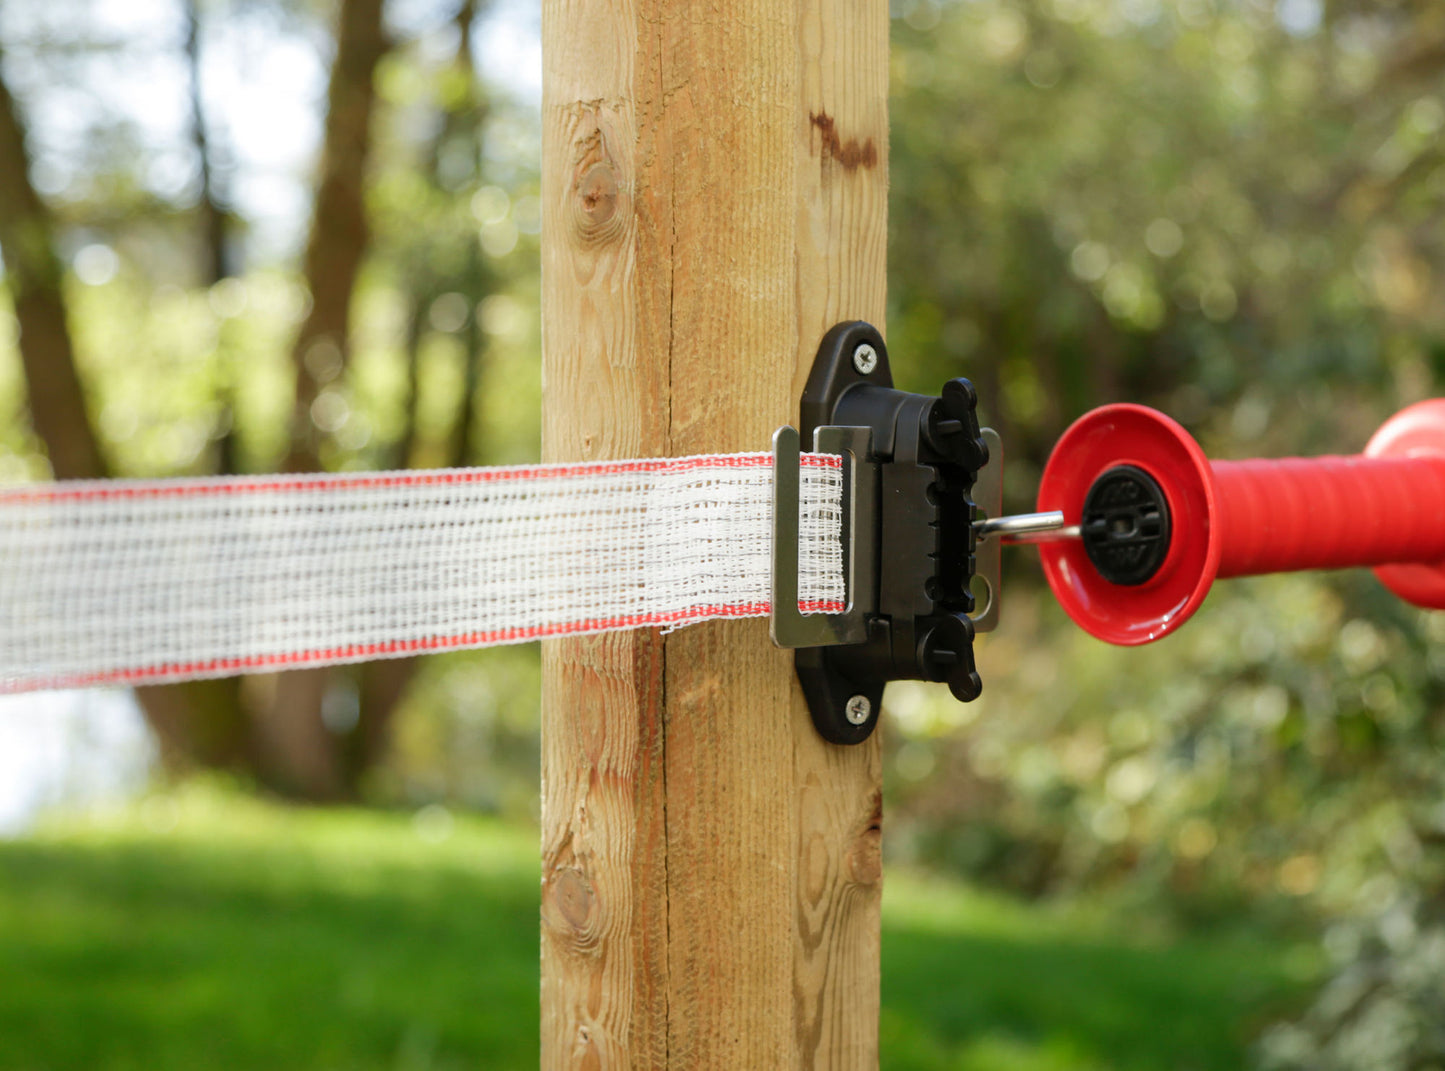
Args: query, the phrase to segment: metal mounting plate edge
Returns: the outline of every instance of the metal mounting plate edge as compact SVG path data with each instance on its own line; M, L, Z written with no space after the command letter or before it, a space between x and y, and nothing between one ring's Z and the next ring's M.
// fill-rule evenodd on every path
M798 608L799 527L801 490L800 435L792 426L783 426L775 432L773 440L773 531L770 630L774 644L787 649L858 643L866 639L868 606L859 594L873 590L874 556L871 549L878 520L871 510L875 499L876 467L866 461L871 445L870 428L826 426L814 430L814 452L840 454L843 460L843 509L841 539L844 562L847 608L842 614L802 614Z
M978 541L975 550L975 579L981 579L986 590L981 593L975 588L975 597L987 599L982 609L971 616L976 632L992 631L999 626L1002 589L1002 537L995 536ZM978 471L972 495L982 517L992 519L1002 515L1003 489L1002 483L1003 449L1000 435L991 428L982 428L981 434L988 448L988 462Z

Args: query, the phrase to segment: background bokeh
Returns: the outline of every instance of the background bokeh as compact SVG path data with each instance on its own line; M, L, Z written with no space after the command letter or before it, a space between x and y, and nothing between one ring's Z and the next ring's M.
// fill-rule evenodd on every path
M537 13L527 4L412 0L17 0L0 7L0 246L0 480L508 463L537 457L539 430ZM915 1068L1426 1068L1445 1063L1445 619L1398 603L1365 572L1271 577L1222 583L1187 629L1149 649L1110 649L1072 627L1047 592L1030 551L1009 552L1003 629L978 643L985 696L964 707L929 685L893 684L887 695L884 1066ZM949 375L969 375L1008 450L1007 505L1026 510L1050 445L1072 418L1102 402L1134 400L1170 411L1217 457L1355 452L1392 411L1440 392L1445 372L1445 8L1425 0L903 0L893 10L889 348L902 386L933 392ZM22 1067L241 1066L371 1067L524 1066L535 1059L535 853L538 657L531 646L156 692L10 700L0 711L0 770L12 839L0 845L0 1065ZM72 362L70 399L36 404L35 377ZM356 217L311 226L318 189Z

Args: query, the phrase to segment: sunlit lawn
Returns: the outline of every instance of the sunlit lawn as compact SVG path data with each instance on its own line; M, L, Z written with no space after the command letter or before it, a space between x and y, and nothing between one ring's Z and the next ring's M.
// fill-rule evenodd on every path
M0 1069L194 1069L528 1068L537 1062L537 851L531 831L432 811L412 816L326 811L285 811L220 793L195 791L159 798L108 820L56 825L22 842L0 843ZM885 901L883 1066L901 1069L1233 1069L1240 1066L1250 1032L1301 991L1314 959L1280 944L1213 937L1151 942L1081 912L1027 908L946 885L893 874Z

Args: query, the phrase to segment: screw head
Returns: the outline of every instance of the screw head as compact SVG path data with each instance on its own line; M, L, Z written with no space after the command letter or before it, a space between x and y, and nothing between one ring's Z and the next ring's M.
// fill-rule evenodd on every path
M845 715L848 722L853 725L858 726L864 724L868 719L872 712L871 702L868 697L860 694L852 696L847 702L845 709Z
M871 374L878 366L878 353L872 345L867 343L861 343L854 350L852 360L856 371L862 375Z

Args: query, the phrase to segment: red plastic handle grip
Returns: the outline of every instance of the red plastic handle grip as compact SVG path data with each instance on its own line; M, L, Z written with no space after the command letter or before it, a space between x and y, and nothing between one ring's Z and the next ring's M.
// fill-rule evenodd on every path
M1220 528L1220 578L1288 571L1445 560L1445 457L1372 458L1332 456L1308 459L1218 461L1211 463L1218 506L1215 522Z
M1067 524L1079 524L1089 487L1116 465L1141 468L1158 483L1168 503L1171 529L1167 554L1154 575L1136 585L1113 584L1094 566L1079 541L1044 544L1040 549L1046 577L1065 611L1089 633L1119 645L1148 643L1174 631L1198 609L1216 577L1368 565L1395 594L1420 607L1445 609L1445 398L1415 404L1392 417L1371 440L1361 457L1210 462L1185 430L1165 415L1138 405L1109 405L1081 417L1060 439L1040 480L1039 510L1063 509Z

